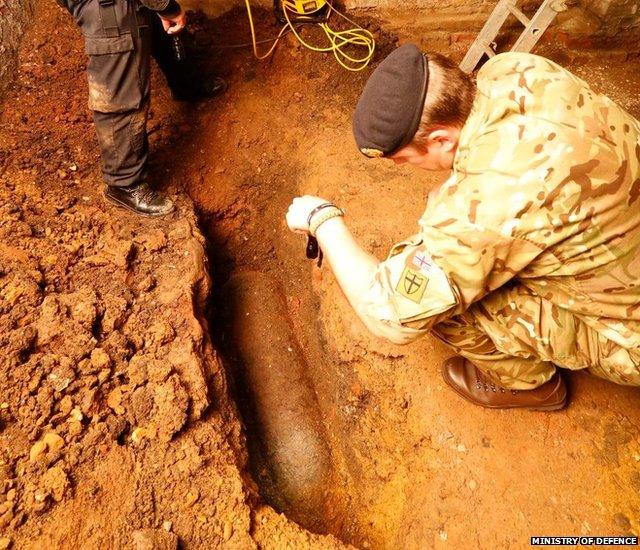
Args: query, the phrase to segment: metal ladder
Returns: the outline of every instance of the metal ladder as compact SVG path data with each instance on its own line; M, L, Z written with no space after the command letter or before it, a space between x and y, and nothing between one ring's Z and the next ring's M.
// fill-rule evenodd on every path
M484 54L492 57L496 55L494 40L510 14L514 15L525 28L510 51L529 52L533 48L549 25L555 18L558 13L567 9L564 0L543 0L540 6L530 20L516 5L517 0L499 0L479 34L459 66L463 72L470 73L475 69Z

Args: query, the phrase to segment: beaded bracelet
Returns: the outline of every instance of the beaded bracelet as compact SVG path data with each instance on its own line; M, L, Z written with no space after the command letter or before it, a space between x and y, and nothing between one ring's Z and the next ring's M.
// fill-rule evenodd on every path
M340 217L344 216L344 211L338 207L334 205L330 205L330 207L324 208L322 212L314 216L309 226L309 232L312 236L316 236L317 229L324 223L329 220L336 217Z
M330 202L326 202L321 204L313 209L309 214L307 218L307 226L311 226L311 221L312 219L317 213L326 208L335 207L335 205L334 204Z

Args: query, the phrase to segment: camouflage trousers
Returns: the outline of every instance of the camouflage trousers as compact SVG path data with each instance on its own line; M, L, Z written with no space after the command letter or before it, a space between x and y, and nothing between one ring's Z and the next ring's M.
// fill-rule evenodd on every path
M555 374L556 366L574 370L587 369L593 374L619 384L640 386L640 349L626 349L601 335L573 314L541 298L521 284L506 285L490 294L461 315L452 318L435 326L433 331L436 336L483 371L489 377L504 387L512 389L532 389L548 381Z

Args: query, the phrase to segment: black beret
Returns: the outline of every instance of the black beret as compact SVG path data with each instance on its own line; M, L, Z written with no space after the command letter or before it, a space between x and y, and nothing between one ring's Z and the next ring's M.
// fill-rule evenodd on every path
M353 118L353 130L357 146L364 155L371 157L378 157L393 154L411 141L419 126L428 84L429 75L427 58L415 45L407 44L397 49L382 61L370 77L358 102Z

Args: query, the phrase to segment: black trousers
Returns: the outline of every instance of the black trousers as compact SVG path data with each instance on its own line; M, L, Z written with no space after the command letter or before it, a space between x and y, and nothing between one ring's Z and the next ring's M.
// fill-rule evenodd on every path
M154 57L166 77L168 84L176 94L180 94L183 86L191 85L191 76L184 62L179 62L174 58L171 38L164 30L157 14L142 6L135 0L116 0L108 17L101 9L97 0L74 1L68 0L69 8L85 39L85 50L88 55L89 107L93 112L95 127L101 152L103 178L108 186L126 186L142 182L147 178L148 156L147 122L150 94L150 58ZM115 25L104 26L107 20Z

